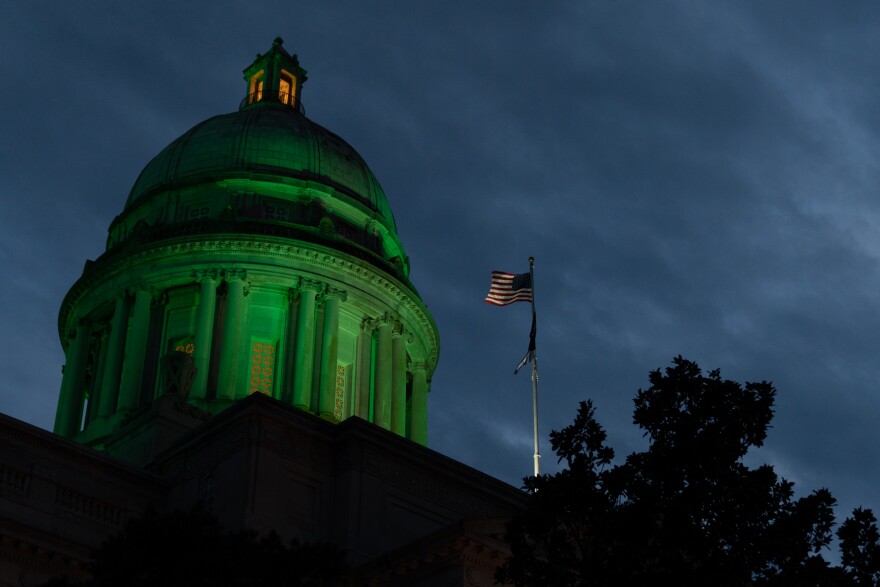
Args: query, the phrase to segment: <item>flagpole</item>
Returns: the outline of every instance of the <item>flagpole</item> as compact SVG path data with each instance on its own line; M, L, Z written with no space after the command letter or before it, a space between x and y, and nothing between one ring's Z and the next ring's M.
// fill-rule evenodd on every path
M534 442L534 477L540 476L540 460L539 443L538 420L538 376L537 367L536 350L534 350L531 357L532 373L533 403L533 420ZM532 294L531 298L533 319L533 325L536 325L535 292L534 267L534 257L529 257L530 270Z

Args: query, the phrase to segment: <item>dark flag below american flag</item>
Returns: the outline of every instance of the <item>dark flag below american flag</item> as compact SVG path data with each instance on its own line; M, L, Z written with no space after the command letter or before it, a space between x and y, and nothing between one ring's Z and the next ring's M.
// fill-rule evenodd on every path
M536 327L536 317L534 312L531 326L529 347L527 352L515 369L514 374L517 374L523 367L531 362L535 355L536 345L535 347Z
M531 273L516 274L512 274L500 271L492 271L490 291L486 297L484 302L500 306L504 306L516 302L528 302L532 301L532 278Z

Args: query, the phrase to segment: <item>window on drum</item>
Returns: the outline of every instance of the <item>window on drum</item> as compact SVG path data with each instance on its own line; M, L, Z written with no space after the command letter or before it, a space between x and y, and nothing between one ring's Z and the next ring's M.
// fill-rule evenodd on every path
M336 374L334 413L335 419L341 421L344 417L344 406L347 370L346 365L338 364Z
M275 343L261 342L254 342L252 346L250 364L249 395L257 392L272 396L274 381L275 353L276 347Z

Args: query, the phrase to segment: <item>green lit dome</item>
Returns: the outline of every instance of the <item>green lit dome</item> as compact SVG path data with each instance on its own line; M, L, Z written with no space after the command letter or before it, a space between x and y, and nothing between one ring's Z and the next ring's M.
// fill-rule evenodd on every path
M129 194L126 207L187 187L225 179L242 178L258 180L261 176L274 181L285 178L317 182L335 190L335 197L347 199L379 215L387 226L394 228L394 219L385 195L375 177L359 154L344 140L286 105L274 103L260 103L237 112L213 117L197 125L167 146L144 168Z
M243 72L248 91L238 111L209 118L173 141L146 165L133 187L122 211L110 225L106 252L86 266L62 304L58 323L66 360L55 431L140 465L148 462L169 436L183 431L178 416L167 420L156 411L170 402L195 425L253 393L261 393L335 423L355 415L417 443L427 443L427 393L439 351L439 335L432 316L409 280L409 267L386 196L362 158L346 141L304 117L300 100L306 73L278 39Z
M260 56L244 72L248 91L238 111L206 119L173 141L146 165L129 193L123 212L110 225L106 251L112 255L165 243L169 245L198 235L202 238L225 238L230 235L277 238L290 244L307 243L362 259L408 284L409 262L400 241L388 200L379 183L360 155L343 139L305 117L301 103L301 93L306 74L295 56L286 52L277 38L269 52Z
M114 253L154 243L196 235L244 234L267 235L320 245L361 258L407 282L410 264L399 239L391 209L382 188L360 155L340 137L306 118L297 107L263 96L263 100L246 103L239 111L209 118L173 141L145 166L130 192L124 209L110 227L107 248Z

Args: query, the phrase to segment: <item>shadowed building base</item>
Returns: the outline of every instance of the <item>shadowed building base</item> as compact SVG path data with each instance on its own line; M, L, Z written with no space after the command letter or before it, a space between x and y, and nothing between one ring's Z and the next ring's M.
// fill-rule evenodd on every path
M204 422L185 402L169 400L123 424L121 435L140 435L143 447L153 430L157 453L143 468L0 414L1 486L0 501L0 585L35 585L55 575L83 579L90 552L150 506L160 510L187 510L199 504L213 512L227 529L276 530L284 540L329 541L339 546L364 585L492 585L494 570L509 554L503 542L503 520L521 509L526 495L515 488L357 417L334 424L261 394L254 394Z

